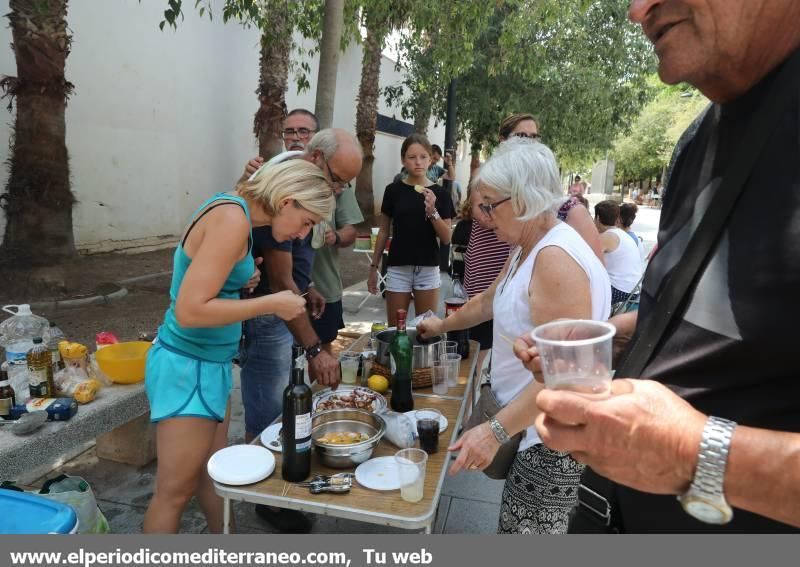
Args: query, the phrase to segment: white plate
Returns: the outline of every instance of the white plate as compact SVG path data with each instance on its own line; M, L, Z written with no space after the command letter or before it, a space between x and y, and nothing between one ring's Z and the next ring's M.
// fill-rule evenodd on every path
M256 445L234 445L217 451L208 461L207 468L209 476L217 482L232 485L245 485L258 482L268 477L275 470L275 458L271 452L264 448Z
M357 467L355 471L355 477L357 482L362 486L369 489L380 491L400 490L400 479L397 465L393 456L385 456L368 460Z
M440 434L444 432L448 428L449 422L447 418L444 415L440 415L439 426L440 424L439 431ZM416 410L412 410L403 414L410 418L416 424Z
M277 452L282 452L282 446L280 436L280 432L282 428L282 423L278 422L267 427L261 434L260 439L263 445L270 450Z

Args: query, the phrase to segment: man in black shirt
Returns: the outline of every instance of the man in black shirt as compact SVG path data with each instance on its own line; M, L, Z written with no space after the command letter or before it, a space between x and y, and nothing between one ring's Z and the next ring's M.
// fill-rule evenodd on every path
M647 269L639 313L614 318L618 339L638 334L651 325L657 296L683 257L688 242L716 193L728 189L721 177L756 128L753 112L768 106L781 116L770 126L765 148L751 148L758 156L723 233L673 322L657 345L641 376L650 380L614 380L611 398L595 402L569 392L544 390L537 399L539 433L550 448L568 451L593 469L582 481L597 494L584 490L572 524L576 531L615 529L630 532L783 532L800 526L800 358L795 351L800 308L795 296L800 287L800 158L800 2L789 0L633 0L629 13L655 45L661 79L668 83L690 82L714 102L679 155L666 189L658 237L658 250ZM533 353L518 340L517 354L534 368Z

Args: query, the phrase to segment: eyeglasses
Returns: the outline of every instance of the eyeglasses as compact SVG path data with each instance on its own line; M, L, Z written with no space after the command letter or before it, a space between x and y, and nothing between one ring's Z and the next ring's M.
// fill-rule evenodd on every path
M512 134L513 137L526 138L536 140L541 139L541 138L540 134L536 133L531 134L523 132L520 132Z
M304 128L295 129L291 128L288 128L283 130L281 134L283 139L294 137L298 137L304 139L315 133L317 131Z
M511 197L507 197L495 203L489 204L484 204L482 203L478 204L478 208L486 215L492 217L492 211L500 205L511 199Z
M336 175L333 172L329 165L328 161L325 161L325 164L331 184L338 186L343 189L349 187L349 182L345 181L341 179Z

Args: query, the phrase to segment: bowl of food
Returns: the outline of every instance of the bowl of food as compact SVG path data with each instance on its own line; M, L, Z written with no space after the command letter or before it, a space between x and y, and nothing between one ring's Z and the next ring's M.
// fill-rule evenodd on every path
M334 409L316 413L312 419L312 444L324 465L335 468L353 468L369 459L378 443L385 433L386 426L384 420L378 415L368 411L357 409Z
M112 344L97 351L95 355L100 370L113 382L123 384L132 384L144 380L147 352L152 345L148 342L140 341Z

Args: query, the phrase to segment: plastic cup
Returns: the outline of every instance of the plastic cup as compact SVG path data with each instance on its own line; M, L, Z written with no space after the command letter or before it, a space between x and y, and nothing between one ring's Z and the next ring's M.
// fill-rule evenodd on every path
M395 462L397 463L400 481L400 493L403 500L411 503L418 502L424 497L424 488L426 467L428 456L426 452L420 449L412 448L399 450L395 455Z
M432 367L432 386L434 394L446 395L448 390L448 365L447 361L443 359L435 360Z
M447 353L444 358L447 365L447 379L448 387L453 387L458 384L461 359L460 355L456 353Z
M340 355L340 362L342 379L342 383L352 385L357 383L357 377L360 359L360 353L344 353Z
M430 408L426 408L415 411L417 432L420 443L420 447L428 454L432 454L438 451L440 423L442 415L440 411Z
M545 324L535 328L531 334L540 354L545 384L547 388L569 390L593 397L604 398L610 394L612 357L612 344L616 329L611 323L587 320L561 320Z

